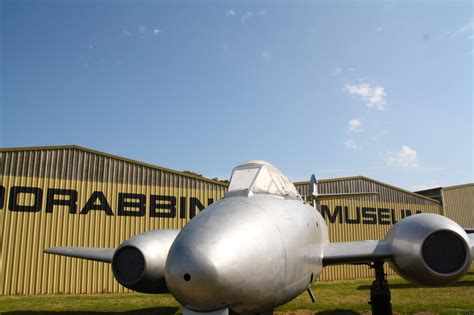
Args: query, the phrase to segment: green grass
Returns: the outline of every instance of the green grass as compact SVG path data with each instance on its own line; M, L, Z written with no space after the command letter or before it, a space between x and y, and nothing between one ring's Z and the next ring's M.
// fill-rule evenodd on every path
M0 297L0 314L28 314L35 315L55 313L57 315L67 314L82 315L98 313L124 313L137 315L158 314L177 314L182 312L181 308L171 295L150 295L134 293L127 294L73 295L35 296L6 296ZM393 309L395 313L404 314L474 314L474 270L452 286L440 288L418 288L397 277L389 278L391 288ZM312 287L317 299L316 304L312 304L306 292L289 303L276 309L277 312L284 312L290 314L311 314L315 313L328 314L353 314L370 312L370 307L367 303L370 292L370 280L356 280L352 281L346 281L318 283Z

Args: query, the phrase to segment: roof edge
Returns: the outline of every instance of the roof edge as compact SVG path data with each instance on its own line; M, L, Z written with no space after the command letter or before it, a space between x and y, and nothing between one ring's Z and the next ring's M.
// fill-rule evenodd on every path
M72 149L86 152L102 156L119 160L126 162L135 164L161 171L167 172L185 177L199 180L215 184L226 187L228 187L228 184L220 181L198 176L180 171L178 171L164 167L158 166L151 164L107 153L93 149L88 148L76 145L58 145L56 146L42 146L24 147L4 148L0 148L0 152L6 152L29 151L39 151L67 149Z
M439 187L443 190L447 190L461 188L473 186L474 188L474 183L464 183L466 184L462 184L450 186L444 187Z
M318 180L318 182L331 182L347 180L351 180L362 179L387 187L398 190L404 193L427 200L431 201L437 204L441 204L441 202L435 199L434 199L421 195L415 193L404 189L402 188L391 185L374 179L359 175L358 176L348 177L325 179ZM309 181L303 181L299 182L294 182L295 185L302 184L309 184Z

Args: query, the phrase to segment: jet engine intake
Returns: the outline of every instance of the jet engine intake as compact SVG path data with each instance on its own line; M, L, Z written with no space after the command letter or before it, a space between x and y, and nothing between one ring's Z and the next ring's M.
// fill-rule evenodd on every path
M396 223L388 233L385 239L391 246L392 257L389 262L399 275L411 282L425 286L434 286L447 285L454 282L463 276L469 269L471 265L471 257L468 237L464 230L457 223L446 217L434 214L416 214Z
M180 230L154 230L137 235L127 240L118 247L114 253L112 260L112 269L114 276L119 283L132 290L145 293L164 293L169 292L166 283L164 274L165 264L170 247Z

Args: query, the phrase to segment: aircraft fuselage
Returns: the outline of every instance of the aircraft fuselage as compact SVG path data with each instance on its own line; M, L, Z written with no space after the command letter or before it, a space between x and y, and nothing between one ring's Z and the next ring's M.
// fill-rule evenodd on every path
M186 308L197 311L210 311L225 307L239 313L253 313L267 310L291 300L306 290L309 284L317 279L322 269L322 250L328 239L326 224L318 211L298 200L288 200L277 196L261 195L254 195L249 197L229 197L215 203L207 208L186 225L178 235L170 250L166 263L165 274L168 287L177 300Z

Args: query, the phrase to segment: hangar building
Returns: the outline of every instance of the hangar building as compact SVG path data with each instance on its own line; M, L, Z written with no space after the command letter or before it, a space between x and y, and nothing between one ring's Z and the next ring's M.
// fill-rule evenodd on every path
M193 216L213 202L223 198L227 188L227 182L208 179L186 172L180 172L76 146L45 147L0 149L0 295L79 294L126 292L130 291L116 283L108 264L77 259L43 254L43 248L59 246L102 247L114 248L129 237L148 230L164 228L182 228ZM369 178L355 177L324 180L319 182L318 190L323 193L339 193L377 191L380 195L364 197L332 199L321 202L320 210L328 225L331 241L345 241L369 239L382 239L392 225L406 216L422 212L444 214L441 201L382 183ZM320 280L352 279L372 277L372 271L365 266L336 266L325 268ZM464 208L458 211L455 206L447 215L454 218L467 216L464 212L469 211L472 219L473 201L461 193L454 198ZM297 182L296 186L304 197L309 193L309 182Z
M468 228L474 228L474 183L444 187L433 188L416 192L417 193L437 200L441 202L443 206L442 209L442 214L457 222L462 226Z

